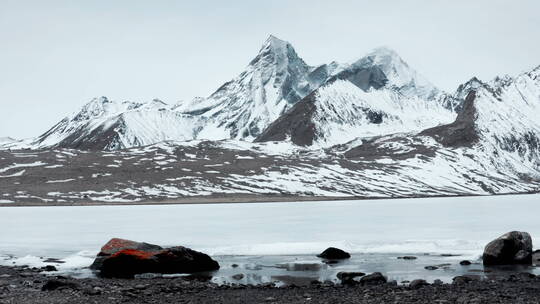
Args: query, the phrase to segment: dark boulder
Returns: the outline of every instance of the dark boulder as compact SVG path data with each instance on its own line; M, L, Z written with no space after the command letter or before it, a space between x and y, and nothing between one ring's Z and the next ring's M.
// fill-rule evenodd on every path
M146 252L154 252L164 249L157 245L150 244L142 242L137 242L129 240L117 238L113 238L104 245L101 249L93 263L90 267L90 269L97 270L101 269L103 261L108 257L122 250L131 249Z
M50 291L60 289L76 289L74 290L80 289L80 285L74 282L65 280L57 279L50 279L42 286L41 290L44 291Z
M45 266L40 268L40 271L49 272L57 271L57 268L55 266L51 265L47 265Z
M461 260L459 264L463 266L468 266L472 264L471 262L467 260L463 260L462 262Z
M429 286L430 284L426 281L422 279L417 279L415 280L414 280L409 283L409 287L413 289L417 289L425 286Z
M380 272L376 272L362 277L359 281L361 285L379 285L383 284L387 282L387 280Z
M540 263L540 250L535 250L532 254L532 263L535 265L539 265Z
M487 244L484 250L483 257L483 264L487 266L493 265L532 264L532 240L530 235L526 232L513 231L505 234Z
M477 281L481 279L477 276L469 275L463 275L461 276L457 276L452 279L453 280L452 284L457 285L467 284L473 281Z
M340 280L342 284L347 285L351 285L359 283L353 279L355 278L365 276L365 273L361 272L338 272L336 276Z
M181 246L169 248L163 248L159 246L145 243L140 243L127 240L113 239L102 248L91 268L98 271L100 276L104 277L133 278L136 274L151 273L167 274L182 273L193 273L211 271L219 269L219 264L207 255Z
M333 260L346 259L350 258L350 254L340 249L332 247L329 247L320 254L316 256L324 259Z

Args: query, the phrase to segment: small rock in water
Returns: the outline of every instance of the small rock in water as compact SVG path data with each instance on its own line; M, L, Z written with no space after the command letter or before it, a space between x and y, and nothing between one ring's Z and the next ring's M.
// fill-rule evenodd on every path
M467 260L463 260L462 262L461 260L459 264L463 266L467 266L472 264L471 262Z
M422 279L417 279L410 282L409 287L415 289L422 288L420 287L431 285L424 280Z
M376 272L362 277L359 282L360 282L361 285L379 285L383 284L387 282L387 280L380 272Z
M65 263L65 261L55 258L48 258L43 261L45 263L56 263L58 264Z
M57 271L57 268L55 266L51 265L47 265L43 267L40 270L44 271L49 272Z
M350 258L350 254L340 249L333 247L329 247L316 257L332 260L346 259Z
M437 285L438 286L443 285L443 281L439 279L435 279L433 282L433 285Z
M236 268L240 266L237 264L232 264L231 266L232 268Z
M235 280L242 280L244 278L244 274L238 273L240 274L236 274L231 277Z
M414 256L400 256L402 257L398 257L398 259L409 260L415 260L418 258Z
M436 266L425 266L424 269L429 270L436 270L439 268Z

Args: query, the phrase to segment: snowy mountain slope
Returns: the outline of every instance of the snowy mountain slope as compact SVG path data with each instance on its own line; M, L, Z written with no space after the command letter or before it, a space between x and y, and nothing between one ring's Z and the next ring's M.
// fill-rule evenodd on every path
M48 131L29 143L19 144L19 148L28 147L34 148L55 147L87 149L104 149L111 150L151 144L166 140L219 139L233 138L251 140L292 105L317 87L343 67L336 63L314 67L308 66L297 54L292 45L271 35L264 44L258 54L238 77L225 84L208 98L197 98L190 102L170 106L158 100L147 103L121 102L110 101L106 97L96 98L84 106L78 113L68 116Z
M205 99L197 99L178 108L179 111L189 114L196 114L207 118L207 124L201 131L198 138L215 139L223 139L227 138L251 140L257 136L271 123L298 101L323 83L340 67L336 64L324 65L316 67L308 66L297 54L291 44L270 35L256 57L250 63L244 72L231 81L225 84L209 97Z
M0 145L6 144L10 144L16 142L17 140L13 138L9 137L0 137Z
M477 96L475 103L477 114L475 128L478 132L483 144L483 149L495 155L507 154L507 156L514 158L520 162L509 161L508 165L520 166L525 165L540 168L540 66L528 72L523 73L514 78L507 78L503 81L499 78L477 90Z
M80 112L75 113L65 118L31 144L31 146L44 147L54 146L78 149L98 149L111 150L152 144L156 142L168 140L188 140L193 138L199 119L191 116L172 111L169 106L161 101L156 100L146 103L118 102L109 100L105 97L94 99L83 107Z
M373 53L341 72L311 94L296 104L293 109L285 114L269 126L256 141L260 142L285 140L290 138L293 143L301 145L310 145L326 147L347 142L358 137L368 137L401 132L414 132L438 125L452 122L456 116L455 112L438 101L441 92L421 78L391 51L383 48L381 59ZM396 71L400 71L404 76L399 78Z
M375 198L412 197L451 195L475 195L540 192L540 179L530 174L527 180L512 167L500 166L501 162L491 161L497 156L467 147L446 147L429 136L416 136L412 134L396 134L355 141L328 149L305 148L285 143L253 143L238 141L211 141L169 142L118 151L87 153L83 151L62 149L39 151L0 151L0 192L5 202L32 202L36 204L86 202L114 202L155 201L187 197L234 198L245 196L253 198L260 196L278 200L283 196L327 196ZM35 183L39 176L41 183Z
M489 83L485 83L475 80L474 90L469 92L462 112L459 113L455 122L449 125L441 126L422 131L419 135L429 135L446 147L466 149L469 154L473 155L477 162L493 166L492 171L512 174L523 182L540 179L540 123L538 119L540 115L540 67L529 72L523 73L514 78L507 77L503 79L497 78Z
M437 98L441 91L407 64L394 50L386 47L378 47L364 57L352 64L352 68L357 67L370 67L374 66L379 67L388 80L387 86L395 88L396 91L407 97L418 97L423 99L430 100Z

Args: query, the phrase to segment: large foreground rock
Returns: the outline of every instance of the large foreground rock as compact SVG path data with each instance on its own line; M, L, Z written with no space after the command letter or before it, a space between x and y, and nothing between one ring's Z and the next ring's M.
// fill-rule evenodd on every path
M487 266L494 265L531 264L532 262L532 240L530 235L526 232L513 231L505 234L487 244L484 250L483 257L483 264Z
M163 248L154 244L142 243L120 239L111 239L101 250L93 264L91 265L91 269L96 270L100 276L105 277L128 278L133 278L135 274L148 273L159 273L163 274L182 273L194 273L198 272L211 271L219 269L219 264L207 255L203 253L181 246L169 248Z

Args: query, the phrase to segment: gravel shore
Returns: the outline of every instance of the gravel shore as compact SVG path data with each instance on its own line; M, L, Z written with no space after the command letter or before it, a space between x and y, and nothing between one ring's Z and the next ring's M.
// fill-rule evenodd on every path
M215 284L194 279L178 278L126 279L77 279L45 275L38 269L31 269L23 267L0 267L0 303L7 304L41 303L45 304L58 303L230 303L539 303L540 289L540 278L530 274L518 274L487 280L460 277L451 284L428 285L418 284L414 287L406 286L399 286L394 283L389 283L373 286L346 286L327 283L313 283L308 286L293 286L278 288L270 285L262 286L219 286Z

